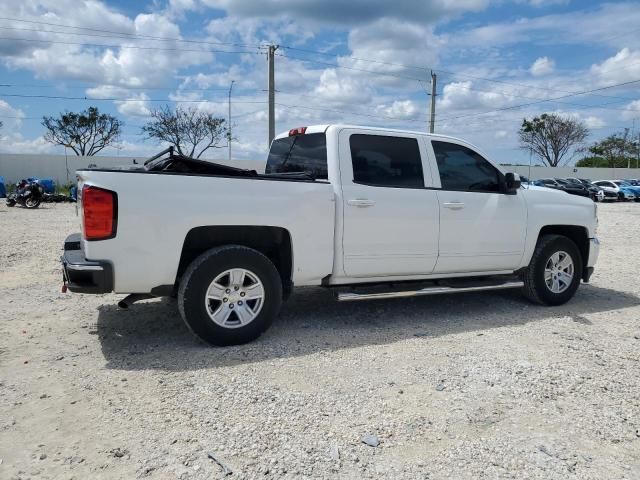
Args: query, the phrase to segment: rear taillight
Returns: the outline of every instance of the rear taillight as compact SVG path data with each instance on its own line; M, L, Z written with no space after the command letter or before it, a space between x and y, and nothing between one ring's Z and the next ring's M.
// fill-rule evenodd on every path
M289 132L289 136L304 135L307 129L307 127L299 127L297 128L291 129Z
M115 237L117 224L117 196L115 192L92 186L84 186L82 190L83 233L86 240L103 240Z

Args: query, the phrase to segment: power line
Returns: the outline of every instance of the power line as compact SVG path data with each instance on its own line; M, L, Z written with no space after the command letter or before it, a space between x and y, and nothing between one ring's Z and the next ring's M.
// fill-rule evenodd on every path
M209 45L221 45L247 47L264 48L263 45L226 42L216 42L196 40L190 40L173 37L163 37L76 26L56 23L22 19L9 17L0 17L0 20L16 21L20 22L104 33L114 36L126 37L136 39L145 39L180 42ZM352 56L344 56L356 61L428 71L432 70L445 74L510 85L539 90L554 91L562 93L576 93L576 92L511 82L439 69L428 66L420 66ZM30 39L4 38L21 41L30 41L48 43L55 43L92 46L110 48L136 48L141 49L196 52L208 51L212 53L255 54L259 52L243 51L217 51L205 50L171 49L152 47L107 45L84 43L64 42ZM381 72L325 62L304 58L278 54L294 59L340 68L380 75L406 79L410 80L421 81L421 79L387 72ZM6 29L35 31L49 33L91 36L100 36L78 32L68 32L12 27L0 27ZM289 46L283 46L284 49L334 57L334 54L315 50ZM637 28L632 31L609 37L613 38L637 31ZM621 97L612 97L631 101L632 99ZM625 68L630 65L640 62L634 62L620 68ZM505 92L493 92L502 94ZM507 94L513 96L517 95Z
M198 49L187 49L156 47L133 45L116 45L100 44L77 42L68 42L49 40L31 39L8 37L0 37L0 39L6 39L29 42L74 45L89 46L105 48L117 48L164 51L201 52L232 54L260 54L260 52L244 51L212 50ZM391 73L346 66L328 62L323 62L311 59L286 55L276 54L280 56L342 69L364 72L371 74L404 79L421 82L419 78ZM483 81L499 83L516 86L551 91L555 91L574 94L575 92L503 81L442 70L438 69L437 71L455 76L464 76ZM534 97L529 97L508 92L480 89L476 87L471 87L465 86L468 90L482 91L515 98L522 98L536 100L542 100ZM401 66L404 64L398 64L354 57L348 57L361 61ZM592 94L596 96L616 98L626 101L634 100L626 97ZM313 52L312 50L298 49L294 47L288 47L286 48L304 51ZM405 65L403 66L414 68L423 68ZM152 38L162 38L160 37L149 37ZM83 28L81 27L71 27L74 28ZM577 104L572 105L583 106Z
M96 47L100 48L127 49L162 51L192 52L201 53L215 53L238 54L253 54L257 55L261 52L245 51L213 50L207 49L186 49L178 48L156 47L133 45L96 44L95 43L75 42L69 42L48 40L32 39L12 37L0 37L0 40L7 40L28 42L52 44L74 45Z
M416 81L421 83L423 79L397 74L377 71L341 65L333 63L298 57L293 57L289 55L276 54L284 57L337 68L364 72L376 75L392 77ZM470 90L482 91L512 97L530 99L538 101L549 101L546 99L541 99L534 97L530 97L506 92L490 90L484 90L474 87L464 87ZM558 98L567 98L572 96L585 94L582 92L578 92L549 89L544 90L557 91L569 94ZM601 95L596 94L593 96L601 96L606 98L610 97L624 101L633 101L633 99L624 97ZM529 88L537 88L522 84L512 84L514 85ZM456 75L455 73L437 69L436 72L444 72L449 74ZM575 106L590 107L582 104L573 104ZM506 82L496 81L499 83L508 83ZM488 82L493 80L486 79ZM480 76L475 78L481 79ZM600 90L596 89L593 92Z
M411 80L419 82L423 79L420 78L386 72L382 72L354 67L346 66L333 63L310 59L301 57L297 57L286 54L275 54L278 56L311 63L349 70L364 72L376 75L382 76L393 77L403 79Z
M554 88L535 86L527 84L512 82L473 75L458 72L454 72L430 66L420 66L393 62L389 62L347 55L343 58L348 58L355 61L369 63L399 67L424 71L432 71L439 73L456 76L520 87L532 89L541 90L564 93L576 93L573 91L563 90ZM420 81L422 80L402 75L363 69L336 64L298 57L288 56L290 58L341 68L351 69L361 71L383 75L391 75L399 78L403 78ZM327 56L335 57L336 55L325 52L288 46L282 46L283 49L303 52ZM612 71L630 66L640 62L632 62L623 67L607 70ZM603 95L595 95L606 97L618 98L630 101L633 99Z
M201 99L197 100L188 100L158 99L143 99L121 98L104 98L80 97L63 96L41 95L11 94L0 94L0 97L34 98L43 99L71 100L98 101L110 101L133 102L161 102L184 103L222 103L220 102L216 102L212 100ZM263 101L234 101L234 103L247 104L263 104L267 102Z
M609 86L565 95L553 98L543 99L538 101L506 107L478 113L461 115L439 119L440 122L454 119L465 118L514 109L516 109L541 103L552 102L557 100L590 93L632 84L640 82L640 78L632 81L624 82Z
M43 25L66 28L70 28L78 30L83 30L102 33L107 33L115 35L132 37L136 38L156 40L167 41L172 41L188 43L216 45L223 45L248 48L255 47L260 48L262 45L227 42L217 42L185 39L174 37L162 37L135 33L123 32L119 32L111 30L91 28L87 27L80 27L71 25L39 21L8 17L0 17L0 20L14 21L33 24ZM56 32L60 34L64 32Z
M610 105L618 103L622 101L632 101L632 99L621 99L612 102L608 102L604 104L590 105L581 104L573 102L569 102L555 101L555 103L583 108L589 108L604 109L618 111L637 111L636 109L607 107ZM497 94L509 97L528 99L537 101L542 100L546 101L547 100L535 97L531 97L490 90L479 89L475 87L469 87L465 85L455 86L466 90ZM580 92L570 92L576 94L580 94ZM610 98L612 97L604 96L606 98Z
M0 84L0 88L4 87L27 88L44 88L77 89L85 90L94 87L103 87L115 89L139 91L147 90L164 91L170 91L175 90L179 92L199 92L222 91L227 91L229 88L180 88L180 86L172 87L140 87L122 86L115 84L92 83L88 83L85 85L68 85L62 84L58 85L34 84ZM260 89L252 88L241 88L240 90L247 92L256 92Z

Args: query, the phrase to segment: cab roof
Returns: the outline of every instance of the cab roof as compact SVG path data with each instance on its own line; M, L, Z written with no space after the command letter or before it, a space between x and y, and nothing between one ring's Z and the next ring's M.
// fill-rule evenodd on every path
M304 134L321 133L326 132L328 128L333 127L341 129L364 129L372 131L403 134L420 135L444 139L454 140L465 143L470 143L462 139L456 137L445 135L412 130L386 128L361 125L343 124L321 124L319 125L312 125L300 127L296 127L278 134L275 139L285 138L291 135L292 131L304 128L305 129Z

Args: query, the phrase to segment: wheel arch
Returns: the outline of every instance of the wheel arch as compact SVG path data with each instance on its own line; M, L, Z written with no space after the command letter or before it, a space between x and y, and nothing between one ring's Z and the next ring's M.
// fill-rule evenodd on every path
M191 262L204 252L212 248L228 245L239 245L254 249L265 255L272 261L279 273L282 281L283 293L286 299L292 289L293 257L292 239L289 231L285 228L273 226L220 226L201 226L193 228L186 234L181 253L174 285L178 285L183 274Z
M589 257L590 242L587 228L583 226L569 225L546 225L541 228L538 234L537 241L539 241L542 236L553 234L560 235L568 238L574 242L580 252L583 275L587 270L587 265Z

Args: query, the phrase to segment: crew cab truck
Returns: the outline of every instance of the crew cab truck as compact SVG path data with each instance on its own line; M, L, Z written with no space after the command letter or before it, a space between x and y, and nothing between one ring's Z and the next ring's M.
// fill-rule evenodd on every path
M255 339L269 326L294 286L319 286L336 289L339 301L362 300L519 287L527 298L539 304L560 305L571 299L582 281L588 282L599 253L596 204L591 200L540 187L521 188L518 175L505 172L471 144L448 136L347 125L320 125L293 129L273 139L264 173L210 163L166 152L128 170L108 169L77 171L82 233L68 237L62 259L65 286L74 293L131 293L120 306L153 296L177 296L180 314L193 333L212 345L240 344Z

